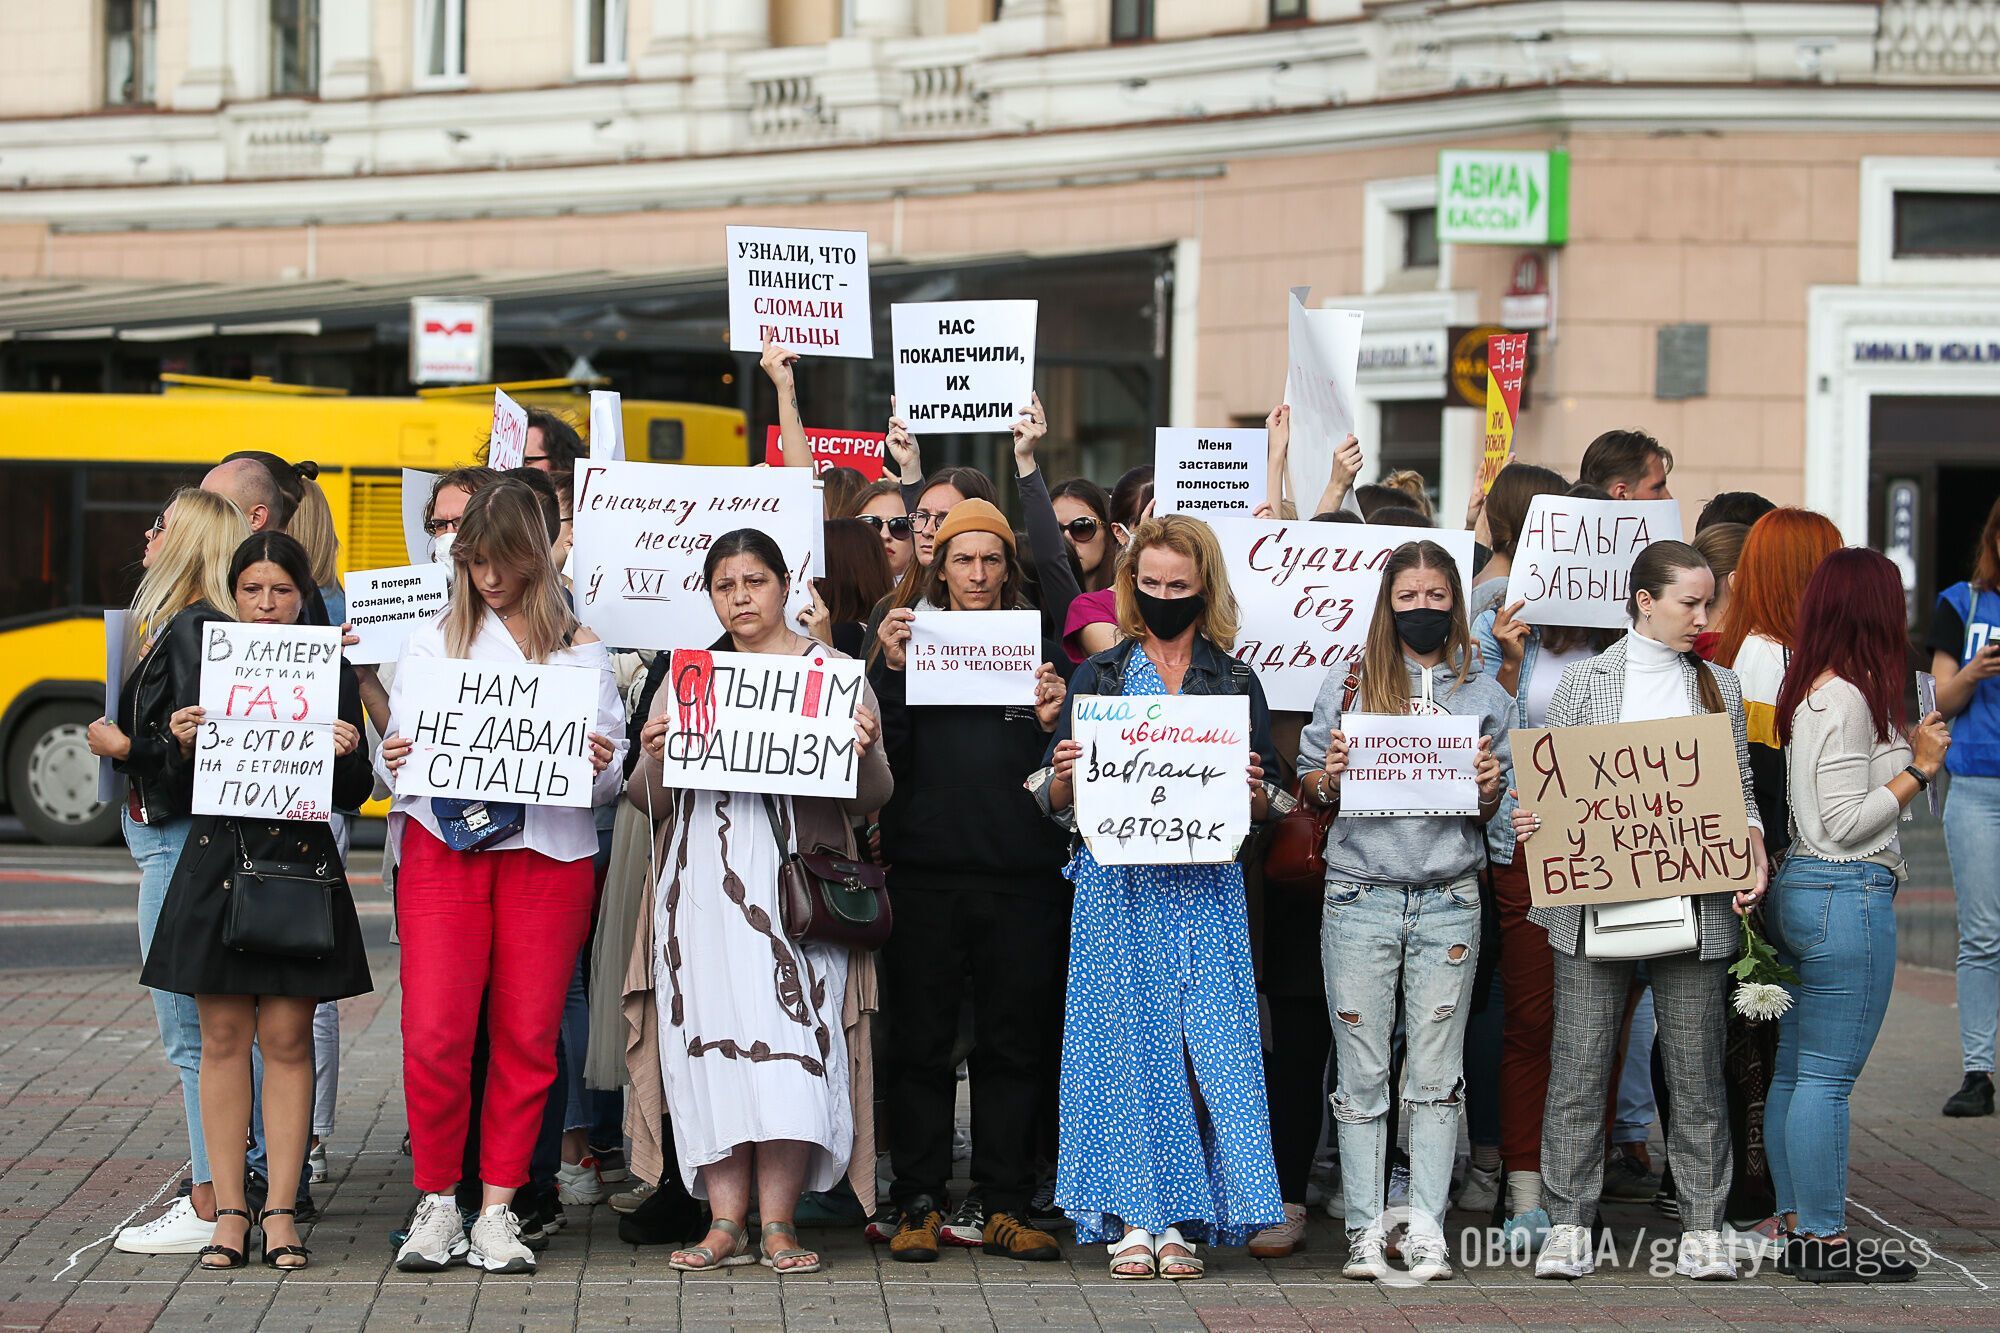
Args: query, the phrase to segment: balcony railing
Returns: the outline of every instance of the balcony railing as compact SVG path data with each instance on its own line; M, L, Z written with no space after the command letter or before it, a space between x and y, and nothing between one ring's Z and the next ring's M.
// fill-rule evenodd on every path
M1877 72L1884 75L1927 77L1950 76L1988 78L2000 72L2000 0L1884 0L1875 48Z

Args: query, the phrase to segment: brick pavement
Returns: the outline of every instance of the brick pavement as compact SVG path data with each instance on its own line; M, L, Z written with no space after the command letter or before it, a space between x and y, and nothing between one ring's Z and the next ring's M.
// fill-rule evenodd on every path
M379 992L346 1005L339 1128L331 1147L333 1178L317 1192L327 1217L309 1231L314 1264L307 1274L281 1278L258 1266L232 1277L195 1272L191 1259L127 1257L109 1249L109 1235L129 1216L151 1216L176 1179L184 1151L177 1090L158 1051L150 1005L129 970L0 972L0 1195L0 1327L66 1329L403 1329L823 1328L1382 1329L1431 1326L1640 1328L1810 1326L1853 1328L2000 1327L2000 1121L1944 1121L1936 1108L1957 1077L1950 975L1906 968L1877 1052L1856 1093L1852 1186L1858 1230L1919 1238L1939 1251L1918 1282L1902 1287L1812 1288L1768 1272L1734 1284L1698 1284L1652 1276L1641 1264L1574 1284L1540 1283L1514 1266L1464 1266L1459 1280L1408 1291L1340 1280L1338 1229L1316 1216L1308 1250L1288 1261L1260 1263L1237 1251L1210 1254L1210 1278L1195 1284L1113 1282L1098 1249L1069 1250L1065 1264L1024 1265L957 1250L927 1269L893 1264L851 1232L808 1232L829 1262L824 1274L781 1279L761 1268L682 1280L666 1269L664 1253L620 1245L609 1209L575 1210L533 1279L481 1277L463 1269L428 1277L390 1270L387 1236L411 1200L402 1136L394 954L375 959ZM1669 1246L1674 1228L1645 1207L1621 1206L1609 1215L1623 1256L1637 1232Z

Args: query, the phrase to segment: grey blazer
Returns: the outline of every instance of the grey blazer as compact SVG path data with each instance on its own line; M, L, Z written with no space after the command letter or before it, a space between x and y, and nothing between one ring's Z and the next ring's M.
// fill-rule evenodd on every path
M1622 708L1628 641L1623 637L1600 655L1566 666L1547 712L1546 723L1550 728L1618 723ZM1695 896L1700 937L1699 958L1709 960L1735 957L1740 949L1740 927L1728 894L1716 893ZM1707 663L1722 695L1733 733L1746 812L1752 829L1762 829L1752 781L1746 722L1740 683L1732 671ZM1530 909L1529 920L1545 928L1553 948L1575 957L1580 951L1583 907L1546 907ZM1683 674L1691 714L1702 712L1695 659L1683 658Z

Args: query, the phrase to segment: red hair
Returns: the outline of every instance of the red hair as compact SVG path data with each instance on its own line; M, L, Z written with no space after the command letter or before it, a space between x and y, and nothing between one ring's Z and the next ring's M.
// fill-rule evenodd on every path
M1828 555L1811 578L1797 610L1798 641L1775 704L1779 740L1790 743L1793 716L1821 675L1829 671L1858 688L1866 702L1877 738L1885 743L1904 722L1902 702L1908 650L1905 634L1905 598L1898 570L1885 556L1866 548L1842 548Z
M1804 508L1778 508L1758 519L1745 539L1736 569L1733 593L1718 639L1713 661L1724 666L1734 666L1745 638L1758 633L1788 648L1795 647L1795 625L1804 592L1820 563L1843 544L1837 527L1825 516Z

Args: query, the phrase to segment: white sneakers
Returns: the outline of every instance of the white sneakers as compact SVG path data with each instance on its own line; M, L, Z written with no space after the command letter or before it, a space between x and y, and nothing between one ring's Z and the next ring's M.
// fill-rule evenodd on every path
M1501 1190L1501 1172L1497 1167L1490 1170L1472 1166L1467 1171L1457 1198L1457 1207L1462 1210L1482 1214L1489 1214L1498 1203Z
M1392 1271L1384 1253L1384 1236L1372 1228L1350 1236L1349 1253L1342 1270L1342 1276L1347 1279L1362 1281L1382 1280Z
M1443 1236L1420 1235L1412 1234L1405 1238L1401 1248L1408 1267L1408 1279L1415 1282L1448 1280L1454 1277L1454 1271L1448 1257L1447 1246Z
M484 1209L475 1220L470 1232L467 1262L488 1272L504 1274L533 1273L536 1268L536 1256L522 1240L520 1222L506 1204L495 1204Z
M395 1263L399 1270L407 1272L436 1272L467 1259L469 1244L455 1198L451 1193L425 1194L420 1201L406 1240L398 1252Z
M146 1255L195 1254L213 1242L216 1223L200 1219L188 1197L176 1198L165 1212L150 1222L121 1229L114 1241L114 1248L122 1252Z
M599 1175L595 1156L587 1156L575 1165L564 1163L559 1166L557 1181L559 1202L565 1206L593 1206L606 1200L608 1193Z
M1536 1263L1535 1276L1542 1279L1578 1279L1594 1272L1596 1261L1590 1227L1573 1224L1557 1224L1549 1227L1548 1238L1541 1250Z
M1736 1263L1718 1230L1696 1230L1683 1233L1681 1238L1676 1271L1680 1276L1703 1281L1732 1281L1738 1278Z

